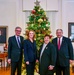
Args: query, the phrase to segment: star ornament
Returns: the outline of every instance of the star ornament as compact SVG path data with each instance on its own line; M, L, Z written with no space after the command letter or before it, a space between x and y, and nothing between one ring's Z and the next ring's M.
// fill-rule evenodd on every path
M37 5L35 6L40 6L39 2L40 3L38 0L35 1L37 2L33 2Z

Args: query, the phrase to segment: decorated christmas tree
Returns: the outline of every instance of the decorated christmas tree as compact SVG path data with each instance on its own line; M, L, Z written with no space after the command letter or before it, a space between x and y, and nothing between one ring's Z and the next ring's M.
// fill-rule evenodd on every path
M31 11L29 18L29 21L27 22L26 35L29 29L30 30L34 30L36 34L36 41L38 51L40 47L40 46L43 42L43 39L46 34L49 34L50 35L50 39L52 36L50 34L51 33L50 28L50 22L49 22L47 17L46 14L46 12L42 9L44 8L41 8L39 4L40 2L37 0L36 0L35 4L37 4L33 7L35 8Z
M42 7L38 4L41 3L37 0L36 0L35 5L33 10L31 11L30 16L27 17L29 17L29 21L27 23L26 33L25 31L26 35L30 29L31 30L35 31L36 36L36 40L35 38L37 46L37 50L39 50L41 45L42 45L44 36L47 34L51 37L50 38L53 36L49 34L51 33L50 26L50 22L49 22L47 17L46 14L46 12L42 9L44 8L40 8ZM25 67L23 63L22 67ZM25 70L24 71L25 73ZM23 75L23 74L22 73L22 75Z

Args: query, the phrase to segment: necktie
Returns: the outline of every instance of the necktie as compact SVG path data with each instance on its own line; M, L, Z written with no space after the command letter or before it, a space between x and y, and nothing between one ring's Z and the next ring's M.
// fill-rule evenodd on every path
M60 37L58 40L58 50L60 50Z
M20 49L20 42L19 37L17 37L17 42Z

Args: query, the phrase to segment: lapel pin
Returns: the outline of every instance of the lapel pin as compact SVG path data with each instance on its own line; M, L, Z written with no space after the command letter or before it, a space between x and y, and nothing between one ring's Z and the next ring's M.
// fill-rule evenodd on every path
M48 48L47 46L46 49Z

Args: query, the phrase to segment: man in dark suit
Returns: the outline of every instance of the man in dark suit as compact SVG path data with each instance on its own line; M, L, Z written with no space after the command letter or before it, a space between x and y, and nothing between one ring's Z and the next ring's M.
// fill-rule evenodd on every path
M55 65L56 59L56 49L53 44L49 42L50 38L49 39L49 35L45 35L44 40L44 44L41 46L39 54L40 55L39 64L39 71L40 75L53 75L54 72L53 71Z
M56 32L57 37L52 40L52 42L55 46L57 51L57 57L56 68L55 66L56 70L56 75L70 75L70 65L68 64L72 63L73 57L73 49L72 44L69 38L63 36L63 30L61 29L57 29Z
M15 75L16 68L17 70L17 75L21 75L21 70L22 60L22 56L23 54L22 53L23 49L22 51L23 47L23 40L24 40L22 36L20 36L21 32L21 28L20 27L16 27L15 30L15 35L11 37L9 37L8 44L8 63L11 64L11 75Z

